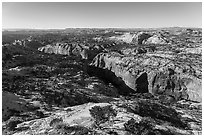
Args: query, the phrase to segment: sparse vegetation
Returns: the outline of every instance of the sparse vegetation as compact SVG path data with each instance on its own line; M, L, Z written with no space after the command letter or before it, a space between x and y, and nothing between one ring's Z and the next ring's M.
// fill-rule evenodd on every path
M61 122L57 122L59 123L56 123L54 127L54 131L53 131L50 133L48 134L63 135L87 135L91 132L90 131L88 128L81 126L76 126L78 125L73 126L69 126L67 123Z
M125 130L129 131L131 134L138 135L173 135L174 133L169 132L171 131L160 130L155 128L155 123L156 123L153 119L148 117L144 117L141 121L137 121L134 119L133 118L128 121L124 124Z
M132 119L131 119L126 123L124 125L125 129L133 134L138 135L153 135L155 134L153 130L154 127L151 120L150 122L149 119L145 118L140 121L138 123L136 120Z
M90 110L89 109L90 113L95 120L96 124L98 125L105 122L109 121L111 117L115 117L117 114L116 110L115 110L110 106L106 106L102 107L98 106L96 106L92 107Z
M20 117L11 117L8 121L6 125L8 131L12 131L16 130L16 128L18 124L23 122L24 120Z

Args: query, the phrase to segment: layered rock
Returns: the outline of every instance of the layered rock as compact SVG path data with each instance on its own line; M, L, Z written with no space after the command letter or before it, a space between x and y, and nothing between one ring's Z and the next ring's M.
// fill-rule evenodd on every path
M55 43L57 44L48 45L38 48L39 51L51 54L53 53L54 54L58 54L72 56L70 55L81 56L83 59L86 53L87 55L86 54L87 57L85 58L92 59L93 59L93 57L103 50L103 47L99 45L94 45L90 46L90 47L83 44L73 43Z
M75 46L74 45L65 43L57 43L54 45L47 45L43 47L38 48L38 50L46 53L50 53L51 55L51 53L58 54L66 55L70 55L72 54L72 50L75 49L75 52L82 50L82 47L78 46L73 47Z
M125 34L118 36L114 36L107 38L110 40L122 42L131 43L134 38L135 38L136 34L125 33Z
M107 72L100 75L105 75L109 72L114 73L115 76L109 76L109 79L112 79L112 83L117 83L115 77L122 80L120 83L124 82L127 86L134 91L128 90L120 92L128 92L145 93L149 92L160 96L165 95L165 99L170 100L174 100L187 99L195 101L201 101L201 96L200 92L201 90L201 86L197 86L199 90L195 89L193 92L187 85L183 77L187 76L189 74L183 74L183 66L180 66L167 57L168 58L163 58L160 56L154 56L151 54L131 56L127 56L114 52L110 53L102 53L96 56L91 64L93 67L102 69ZM194 77L189 78L193 81ZM196 98L192 96L196 94Z
M166 38L160 34L156 34L152 35L153 34L142 32L138 32L140 33L134 34L126 33L122 35L118 36L113 36L109 38L110 40L119 41L125 42L127 43L142 44L148 45L151 44L168 44L168 42Z

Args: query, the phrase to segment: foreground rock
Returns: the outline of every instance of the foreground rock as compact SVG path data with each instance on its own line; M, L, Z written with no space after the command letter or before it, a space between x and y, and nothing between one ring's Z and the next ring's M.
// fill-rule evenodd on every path
M106 103L90 103L77 106L62 108L64 109L55 108L49 116L44 118L29 121L17 124L12 133L16 135L30 134L39 135L47 134L50 135L61 134L76 135L126 135L135 134L142 135L140 134L150 135L159 134L163 135L182 134L198 134L201 130L199 125L197 119L189 116L188 119L185 119L186 116L182 115L183 109L178 112L173 108L162 105L156 101L141 100L128 101L120 100L112 102ZM191 127L190 122L195 125ZM7 130L8 133L11 133L11 130Z

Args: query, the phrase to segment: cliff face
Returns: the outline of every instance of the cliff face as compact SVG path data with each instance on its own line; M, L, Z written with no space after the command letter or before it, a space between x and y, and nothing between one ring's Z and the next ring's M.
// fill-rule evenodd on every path
M38 50L46 53L52 53L57 54L70 55L71 53L71 46L67 44L68 45L62 45L64 46L58 45L53 46L51 45L47 45L43 47L38 48Z
M77 44L60 43L59 43L57 43L53 45L48 45L38 48L38 50L46 53L51 53L49 54L53 53L56 54L69 55L76 54L80 54L81 49L82 51L82 46L81 46Z
M83 59L86 56L88 56L85 58L92 59L97 55L97 54L103 50L103 48L102 47L98 45L94 45L90 47L88 46L83 45L85 44L71 43L55 43L55 44L43 46L43 47L38 48L38 50L45 53L54 54L58 54L72 56L70 55L81 56ZM86 53L84 51L86 50ZM86 54L88 55L84 55Z
M156 34L152 36L147 39L143 39L145 40L141 42L144 44L167 44L168 42L168 40L167 40L163 37L160 35L156 35Z
M113 36L109 38L111 40L120 41L128 43L141 44L168 44L168 40L163 37L162 35L158 34L151 34L143 32L137 32L139 33L135 34L126 33L122 35L118 36Z
M139 55L133 56L122 55L113 51L112 53L102 53L96 56L93 61L91 65L96 68L100 68L106 71L110 71L110 72L114 73L117 78L120 79L130 88L136 93L145 93L149 92L159 96L165 96L165 98L176 100L187 99L200 102L201 100L201 86L196 86L199 88L195 89L190 88L190 85L200 85L201 80L195 77L188 74L183 73L184 66L180 66L176 63L167 58L161 58L161 56L153 56L150 54ZM113 83L116 83L114 77ZM102 75L106 75L105 73L101 74ZM127 90L122 92L128 92ZM111 76L108 78L111 79Z

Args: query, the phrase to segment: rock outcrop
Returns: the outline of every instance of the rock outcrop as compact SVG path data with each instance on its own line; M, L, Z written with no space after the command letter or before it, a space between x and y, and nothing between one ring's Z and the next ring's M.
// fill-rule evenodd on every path
M121 42L123 42L137 44L141 45L142 44L148 45L151 44L168 44L168 40L163 36L160 34L153 34L142 32L137 32L139 33L135 34L126 33L122 35L118 36L113 36L108 39Z
M154 34L154 35L148 38L143 40L142 43L143 44L147 44L145 45L152 44L168 44L168 42L165 37L164 37L160 34L161 35Z
M69 45L62 45L62 47L59 43L57 44L55 45L57 46L47 45L43 47L38 48L38 50L46 53L50 53L51 54L52 53L57 54L70 55L71 53L71 46Z
M53 54L51 53L56 54L58 54L72 56L72 55L77 56L81 56L83 59L84 53L85 49L86 50L87 58L91 60L92 59L93 59L95 55L96 55L103 50L103 47L99 45L94 45L90 46L90 47L83 44L73 43L55 43L57 44L48 45L38 48L39 51L46 53Z
M127 56L114 52L110 53L101 53L95 57L92 63L92 67L100 68L107 72L100 75L105 75L109 72L114 73L115 77L109 76L109 79L112 79L112 83L117 83L116 77L121 80L125 83L128 87L135 91L135 93L145 93L149 92L160 96L165 95L165 100L174 100L187 99L195 101L201 101L201 93L200 95L201 86L197 87L200 89L198 91L192 92L192 87L190 90L185 81L186 80L181 78L187 74L183 74L182 67L174 62L167 58L161 58L161 56L154 56L147 54L145 55ZM125 90L124 92L130 92L130 90ZM194 76L189 79L194 80ZM196 94L194 98L192 94Z
M107 103L89 103L81 105L59 109L53 110L52 114L47 117L39 119L35 119L30 121L25 122L17 123L13 131L15 135L36 134L34 135L45 134L51 135L56 134L67 134L72 135L76 134L87 135L122 135L139 134L137 135L146 134L144 135L152 134L168 135L189 134L198 134L201 130L197 122L198 118L189 117L188 115L182 115L183 110L178 111L170 107L161 104L156 101L153 101L140 99L137 100L125 102L121 100L116 101ZM185 118L188 116L188 119Z
M125 33L125 34L117 36L112 36L107 39L113 41L122 42L131 43L134 38L135 38L136 34Z
M133 38L132 42L138 44L143 44L143 40L144 41L151 37L151 34L146 33L142 32L141 32L137 33L137 35Z

